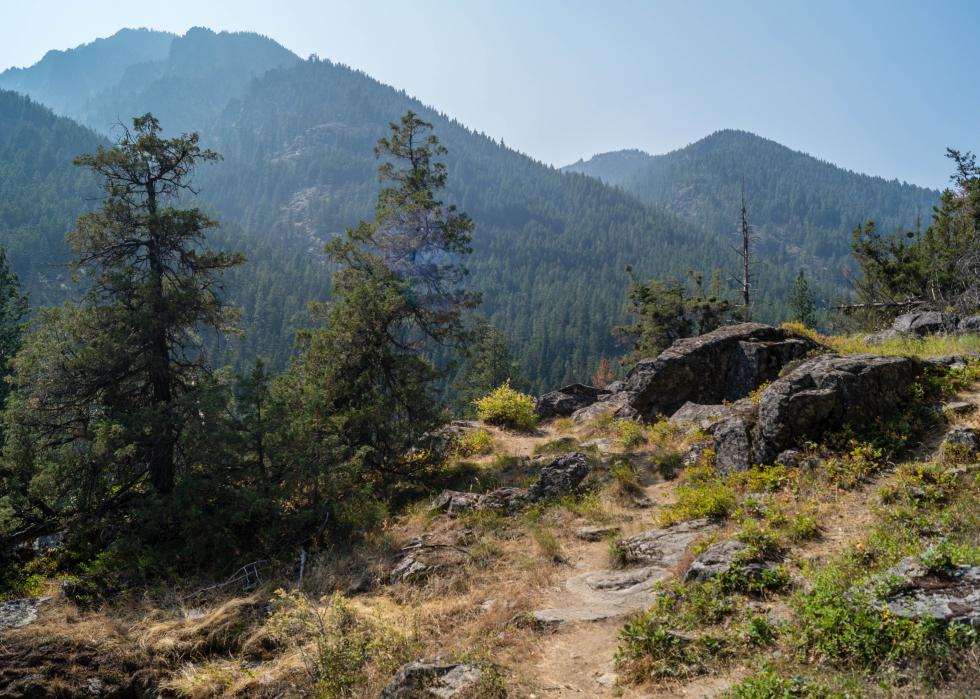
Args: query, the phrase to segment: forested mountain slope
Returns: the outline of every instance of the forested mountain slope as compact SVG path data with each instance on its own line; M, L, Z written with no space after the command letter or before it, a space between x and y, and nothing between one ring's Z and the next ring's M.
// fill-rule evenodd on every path
M737 227L743 182L750 222L759 237L759 255L794 267L803 264L828 283L841 284L841 271L850 265L851 233L857 225L873 218L884 231L914 227L918 215L926 223L940 195L937 191L851 172L745 131L726 130L715 133L691 145L665 155L653 156L634 150L605 153L569 166L564 169L592 175L634 194L648 203L664 206L693 224L715 233L732 235Z
M142 29L123 29L109 37L99 39L72 49L48 51L42 59L30 67L7 69L0 73L0 88L20 92L52 108L56 113L77 117L88 102L98 94L118 83L128 68L134 65L166 58L175 35L169 33Z
M256 34L229 34L194 28L183 37L169 37L165 56L139 61L129 49L118 51L119 63L131 62L121 74L102 76L97 98L72 97L67 103L79 119L102 125L150 110L159 116L166 131L200 130L203 144L224 154L224 162L202 168L197 176L201 205L215 211L223 226L212 235L219 246L243 250L250 262L228 274L230 300L243 309L243 334L220 347L219 360L237 363L263 355L282 367L292 350L294 332L308 324L306 303L328 298L330 273L321 253L323 242L370 214L378 183L373 147L389 123L411 108L430 121L449 152L449 201L470 214L477 224L470 267L472 285L484 293L483 312L508 335L536 390L590 377L600 356L620 354L610 330L622 321L627 263L643 278L735 269L733 256L722 235L733 228L743 169L753 224L763 238L757 269L756 318L781 321L798 264L814 266L822 298L843 291L838 270L847 254L851 228L858 221L872 217L887 224L912 220L917 207L927 210L935 193L848 173L748 134L724 132L680 152L656 159L636 151L612 154L578 166L624 187L620 190L577 172L562 172L509 149L360 72L324 60L302 61L274 42ZM8 177L0 205L6 213L0 233L36 303L56 301L65 270L51 265L64 258L63 236L90 196L70 160L100 142L95 134L22 100L16 117L26 123L0 136L13 152L1 165L9 173L32 167L30 174ZM73 75L74 65L41 69L41 64L3 77L19 76L21 88L42 95L39 75ZM114 47L136 35L153 44L144 53L159 51L160 33L122 32L105 41ZM90 60L84 47L62 54L61 63ZM29 197L34 182L51 196ZM637 198L638 184L654 194Z
M102 140L99 136L69 119L57 116L48 109L17 93L0 90L0 242L7 250L13 268L18 274L34 305L59 302L63 297L68 274L65 236L97 191L91 178L70 165L75 155L95 149Z

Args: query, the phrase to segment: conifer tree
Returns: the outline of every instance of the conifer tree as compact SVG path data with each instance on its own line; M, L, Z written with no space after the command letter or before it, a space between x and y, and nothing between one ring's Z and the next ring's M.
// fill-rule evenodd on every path
M804 270L800 269L796 279L790 299L791 318L809 328L815 327L816 323L814 298L805 274Z

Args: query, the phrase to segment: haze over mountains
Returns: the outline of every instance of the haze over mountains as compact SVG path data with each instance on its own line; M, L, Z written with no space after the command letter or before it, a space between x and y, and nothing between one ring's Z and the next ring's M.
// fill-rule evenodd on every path
M808 268L823 299L848 292L842 272L848 264L850 233L858 223L875 218L885 230L914 225L918 213L927 218L938 192L848 172L748 133L723 131L663 157L628 151L607 154L558 170L520 154L356 70L318 59L302 60L267 37L249 33L217 33L198 27L181 36L146 30L126 30L70 51L50 52L34 66L0 72L0 89L19 92L52 109L55 114L9 92L0 93L0 235L36 304L55 302L66 293L64 234L98 192L70 161L111 135L111 125L151 110L169 132L199 130L204 144L224 154L224 161L197 173L202 205L213 210L223 223L216 242L245 252L250 262L229 276L229 295L243 310L244 337L221 348L223 359L237 362L263 355L282 365L291 351L293 332L307 324L305 303L329 296L329 272L319 252L323 241L371 213L377 184L373 146L389 124L410 108L429 120L448 149L449 201L470 214L477 223L470 269L472 285L484 293L483 312L510 337L536 389L590 376L600 356L619 354L610 329L622 321L627 263L644 278L735 269L728 243L736 225L743 180L751 221L760 237L756 270L759 319L781 321L792 280L800 266Z

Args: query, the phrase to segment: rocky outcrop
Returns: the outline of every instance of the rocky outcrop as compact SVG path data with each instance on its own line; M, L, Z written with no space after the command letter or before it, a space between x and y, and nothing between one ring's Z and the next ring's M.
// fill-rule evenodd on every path
M620 530L619 526L583 526L576 529L576 537L584 541L596 542L619 534Z
M570 416L577 411L593 404L601 397L609 394L609 392L595 387L582 384L571 384L555 391L551 391L537 398L535 402L535 411L541 419Z
M905 401L908 388L922 372L922 363L910 358L869 355L824 355L807 361L767 387L759 398L757 424L753 433L755 461L770 462L781 451L794 447L800 440L820 437L825 431L839 428L847 422L869 420L894 413Z
M577 452L560 456L549 463L541 469L537 479L528 490L528 497L533 502L556 498L570 493L576 489L588 474L590 470L589 464L585 455Z
M51 598L44 595L44 597L32 597L15 599L0 603L0 631L7 629L20 628L36 621L39 607Z
M764 383L775 379L786 364L802 358L819 346L811 340L783 329L756 323L744 323L724 327L701 336L679 340L655 358L641 360L626 376L624 392L627 396L626 404L618 416L652 421L661 415L671 415L689 401L698 404L713 404L740 399Z
M707 582L736 569L740 575L744 576L747 580L759 580L763 578L766 572L775 569L777 564L771 561L756 561L748 559L750 548L747 544L737 541L721 541L710 546L693 560L683 579L687 582Z
M955 331L957 327L958 319L954 316L937 311L916 311L903 314L894 319L892 329L901 334L922 337L928 335L949 333Z
M623 564L654 564L675 563L691 543L700 536L716 528L715 524L708 519L702 518L681 523L661 529L650 530L616 542L616 551Z
M956 328L960 334L980 334L980 315L973 315L961 318Z
M980 566L964 566L944 565L932 570L916 558L907 558L883 576L890 585L890 592L879 601L878 608L883 609L896 616L914 619L933 619L943 623L957 622L980 628Z
M587 457L581 453L577 452L539 461L542 465L535 480L529 488L501 487L487 493L470 493L445 489L430 504L429 512L442 512L452 515L467 511L481 509L490 510L506 514L513 514L523 509L529 504L565 496L575 491L591 470Z
M713 425L728 418L732 417L734 413L730 407L722 404L703 405L688 401L670 416L669 423L681 425L688 424L693 425L702 430L707 430Z
M379 695L379 699L451 699L455 697L461 697L478 685L485 673L479 666L468 664L453 664L419 661L414 661L399 668L394 677Z

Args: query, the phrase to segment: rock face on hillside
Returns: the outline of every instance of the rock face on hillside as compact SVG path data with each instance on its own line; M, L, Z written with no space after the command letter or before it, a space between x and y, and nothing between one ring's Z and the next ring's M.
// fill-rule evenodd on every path
M791 448L801 439L818 437L827 431L841 427L848 421L869 421L878 416L886 416L895 412L906 401L908 388L922 372L922 364L913 358L869 355L825 355L809 360L766 388L760 395L756 430L757 454L759 462L769 461L782 451Z
M776 378L787 363L801 359L819 346L811 340L783 329L756 323L745 323L724 327L701 336L679 340L655 358L641 360L627 375L623 392L628 396L619 416L653 421L660 415L671 415L687 402L703 405L737 400L744 397L759 386Z
M980 315L969 316L961 318L955 315L931 310L920 310L903 314L895 318L891 327L869 336L865 341L871 346L892 340L906 338L921 338L929 335L974 334L980 333Z

